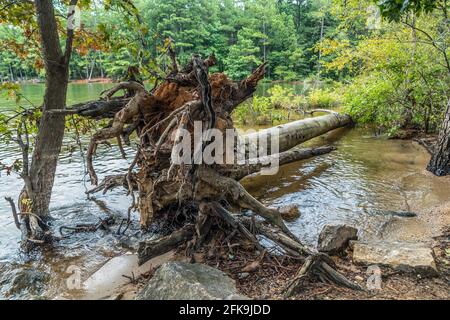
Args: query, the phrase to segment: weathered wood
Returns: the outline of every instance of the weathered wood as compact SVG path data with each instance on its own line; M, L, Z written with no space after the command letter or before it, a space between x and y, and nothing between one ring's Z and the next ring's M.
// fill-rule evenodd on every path
M326 254L320 253L315 249L302 244L299 240L293 239L280 230L279 230L260 221L252 222L249 218L241 217L240 219L244 225L249 225L254 222L258 233L269 239L278 245L289 254L297 258L301 258L305 259L304 263L294 278L285 289L285 296L288 297L294 294L302 284L303 279L312 275L316 276L322 281L332 282L342 286L357 290L363 290L359 285L349 280L343 275L336 271L334 262Z
M253 164L236 165L234 168L228 170L227 172L230 177L234 179L239 180L243 178L248 175L261 171L261 169L271 163L274 163L275 158L278 158L278 165L282 165L302 160L309 159L313 157L326 154L331 152L337 148L330 146L322 146L324 147L311 148L299 149L301 148L296 148L276 154L256 159L257 163Z
M14 222L18 230L19 229L20 231L21 227L21 224L19 220L18 214L16 208L16 207L12 198L10 197L5 197L5 200L10 204L13 216Z
M266 163L270 163L269 157L278 157L279 164L280 166L286 164L302 160L309 159L313 157L326 154L337 149L332 146L323 146L323 147L299 149L295 148L278 154L260 158L256 161L260 163L233 166L232 168L227 168L222 172L229 177L236 180L240 180L249 175L260 171L264 167ZM102 191L104 195L108 191L118 187L128 188L126 179L126 175L122 174L107 176L94 188L85 192L88 194L93 194ZM133 189L137 190L137 184L133 182Z
M216 214L217 214L223 219L233 228L239 231L242 235L253 243L258 250L263 250L263 248L256 237L237 219L227 210L224 207L217 203L216 203L211 204L211 205Z
M254 223L256 223L256 227L259 233L263 235L274 242L278 244L283 248L288 248L290 252L295 252L297 257L298 255L302 256L306 256L311 255L317 253L317 250L310 248L299 241L297 241L288 236L280 230L278 230L273 227L271 227L264 223L258 221ZM247 218L243 220L246 225L251 224L250 219Z
M177 247L182 243L192 239L195 232L194 225L189 224L174 232L169 235L155 240L143 241L139 243L138 252L138 264L141 265L154 257L158 256L167 252Z
M288 298L295 294L295 293L301 289L304 280L309 277L315 277L324 282L334 283L351 289L364 291L364 289L356 283L349 280L346 277L335 270L335 265L331 258L325 254L321 253L316 253L308 257L293 279L289 283L284 290L284 297Z
M167 236L156 240L140 242L138 250L138 263L142 264L152 258L168 251L191 239L186 248L189 255L200 246L216 228L228 229L229 236L239 232L243 239L249 240L260 250L264 249L255 235L233 214L220 204L225 203L230 207L250 210L256 222L258 216L264 219L273 229L260 225L260 231L298 258L309 257L315 261L319 253L301 243L297 236L291 232L284 222L279 209L267 207L251 195L237 180L248 174L262 169L275 156L279 164L283 164L330 152L332 147L288 150L299 144L329 131L349 124L351 120L349 116L331 112L327 115L293 122L246 136L248 151L254 138L260 143L263 139L279 138L279 152L274 148L268 150L268 158L250 162L248 166L240 168L228 163L197 161L198 145L185 140L200 132L207 142L201 146L201 152L212 144L207 128L223 135L214 136L214 142L225 137L230 130L235 130L230 114L235 107L252 95L265 72L265 63L260 66L247 78L239 82L233 82L221 73L208 75L208 67L215 63L214 59L202 61L199 56L194 56L190 64L180 73L174 65L173 71L162 83L149 93L143 86L131 83L124 83L114 88L108 94L109 98L117 90L136 85L134 97L115 115L111 126L98 131L92 138L87 154L88 170L93 184L98 183L92 163L92 157L99 142L117 137L122 134L125 124L136 124L139 141L135 159L128 169L127 186L133 201L131 208L139 209L141 228L147 229L154 219L167 215L168 209L175 205L182 206L188 204L200 209L193 213L196 218L196 225L189 224ZM115 176L105 181L101 189L105 190L117 184L124 184L124 178ZM178 152L178 144L182 141L193 147L182 149L183 158L180 163L169 156ZM139 169L134 175L138 191L137 204L133 192L135 188L130 179L134 165ZM225 150L213 149L215 156L220 159L226 159ZM324 267L323 277L333 278ZM240 158L240 150L230 155ZM321 261L330 262L329 258L320 256ZM196 133L198 123L202 124L200 131Z
M97 119L108 118L114 118L115 114L123 108L131 100L128 98L122 98L118 99L113 99L108 101L104 100L92 101L86 103L73 105L67 108L65 111L70 114L76 114L81 116L86 117Z
M268 154L272 154L289 150L297 145L335 129L349 125L352 121L349 115L336 113L334 111L333 113L322 116L304 119L292 122L256 132L245 136L245 145L248 150L250 141L263 141L263 139L267 139ZM271 138L278 134L278 150L271 150Z

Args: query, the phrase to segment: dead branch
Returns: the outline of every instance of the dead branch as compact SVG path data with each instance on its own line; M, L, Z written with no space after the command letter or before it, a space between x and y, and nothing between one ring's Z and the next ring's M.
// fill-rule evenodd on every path
M18 230L19 229L20 231L21 227L21 224L19 220L15 204L12 198L10 197L5 197L5 200L10 204L14 221L15 224Z
M141 265L152 258L158 256L176 248L182 243L187 241L191 239L195 233L195 229L192 224L188 224L179 230L175 231L168 236L160 238L155 240L143 241L139 243L138 254L138 264Z

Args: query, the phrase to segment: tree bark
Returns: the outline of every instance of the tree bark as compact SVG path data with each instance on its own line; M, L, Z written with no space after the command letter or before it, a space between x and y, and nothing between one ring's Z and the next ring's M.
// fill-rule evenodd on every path
M261 171L263 167L274 160L270 159L277 157L278 163L279 166L290 163L302 160L309 159L316 156L327 154L336 149L331 146L322 146L324 147L310 148L301 149L299 148L294 148L274 155L263 157L256 159L259 162L255 164L238 165L234 168L228 171L228 176L236 180L240 180L249 175Z
M303 119L263 130L245 136L246 144L247 146L250 141L262 141L266 137L269 154L272 154L286 151L302 143L327 132L350 124L352 120L349 115L332 112L326 115L312 118ZM271 150L270 145L270 139L278 134L279 139L279 150Z
M427 170L438 176L444 176L450 174L450 101L449 99L447 106L446 112L444 118L440 131L437 143L434 152L430 161L427 167Z
M42 114L33 152L31 166L28 175L23 177L25 181L25 187L28 197L31 201L30 211L38 217L42 218L47 216L49 212L49 206L57 163L63 139L65 124L65 118L63 114L53 113L47 111L64 109L65 105L69 73L68 66L71 54L73 31L68 29L65 52L61 49L57 23L52 0L37 0L35 4L39 29L41 37L42 53L45 65L46 75L46 85L42 110ZM41 236L33 233L33 228L31 237L35 239ZM70 4L75 5L77 1L72 0Z

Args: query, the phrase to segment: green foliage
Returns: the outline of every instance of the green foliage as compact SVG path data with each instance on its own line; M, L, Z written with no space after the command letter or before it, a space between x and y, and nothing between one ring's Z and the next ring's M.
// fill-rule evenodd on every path
M299 107L305 104L305 97L303 96L294 94L293 88L287 88L280 85L275 85L268 90L269 98L272 106L277 109L281 108L289 110L297 109Z
M417 14L424 13L428 13L435 9L437 5L440 1L438 0L385 0L381 1L376 1L380 9L381 15L392 21L399 21L402 15L412 12ZM444 0L440 5L447 5Z
M450 35L444 11L436 9L432 12L423 11L420 16L411 16L411 11L407 20L400 22L383 20L379 29L358 32L359 36L355 37L354 30L347 27L360 25L361 18L367 19L369 14L367 10L372 1L347 1L347 11L338 3L333 10L341 18L340 32L323 40L318 46L327 59L322 62L327 72L334 73L346 83L340 88L344 94L342 99L346 109L356 121L365 124L374 124L393 135L397 129L414 128L430 132L438 129L450 92L450 69L446 67L446 55L442 53L448 51L447 47L450 42Z
M389 82L379 77L379 74L374 74L368 77L363 77L359 78L346 88L343 98L346 106L345 111L349 113L353 119L361 123L366 124L375 123L379 125L390 127L396 127L398 122L401 118L401 109L398 104L391 103L390 98L394 93L395 90Z
M242 79L245 77L255 68L262 62L258 57L261 48L255 46L254 42L251 38L247 38L244 34L250 30L246 29L243 29L238 32L238 40L237 44L231 47L228 55L225 59L226 72L231 78L238 79Z
M267 78L275 80L298 80L315 72L319 66L318 61L319 53L313 46L321 38L321 24L325 35L337 24L328 11L330 1L264 0L202 0L198 1L180 0L140 0L124 1L120 0L94 1L84 0L79 2L81 9L82 29L75 32L74 49L70 65L71 79L87 79L101 77L121 78L129 65L139 65L145 79L152 79L155 74L164 75L170 62L165 54L167 38L174 40L178 60L183 65L195 52L205 56L215 52L219 64L211 71L224 71L233 79L241 79L262 62L268 61ZM43 65L40 55L33 4L17 1L0 15L0 40L7 44L0 53L0 81L21 81L43 77ZM64 30L67 1L56 6L60 30ZM64 31L61 37L64 42ZM8 1L0 0L1 4Z
M276 109L273 105L269 97L259 96L254 96L251 101L243 103L236 108L233 113L233 118L239 123L245 125L272 125L277 122L283 121L287 119L286 113L281 110Z
M247 125L271 125L290 120L291 116L300 109L305 108L306 104L306 99L304 95L295 95L293 88L288 88L281 85L275 85L267 90L268 96L254 96L252 100L242 104L233 112L233 118L239 123Z
M272 109L270 101L267 97L261 97L255 96L251 102L242 104L235 109L233 113L233 117L240 123L247 125L261 125L270 123L270 120L269 116Z
M322 89L314 89L309 92L307 96L307 100L306 105L307 103L308 108L313 109L319 108L328 109L332 109L340 106L341 102L340 94L336 93L335 89Z

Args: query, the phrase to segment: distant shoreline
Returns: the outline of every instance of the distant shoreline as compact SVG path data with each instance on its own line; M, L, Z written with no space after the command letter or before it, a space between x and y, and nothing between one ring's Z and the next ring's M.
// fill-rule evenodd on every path
M94 83L110 83L114 82L112 78L102 78L98 77L100 78L84 79L73 79L69 80L69 83L81 84ZM27 80L19 81L14 81L14 83L19 84L44 84L46 80L42 79L31 79Z
M90 83L111 83L114 81L110 78L93 78L91 79L82 79L70 80L69 83L85 84Z

